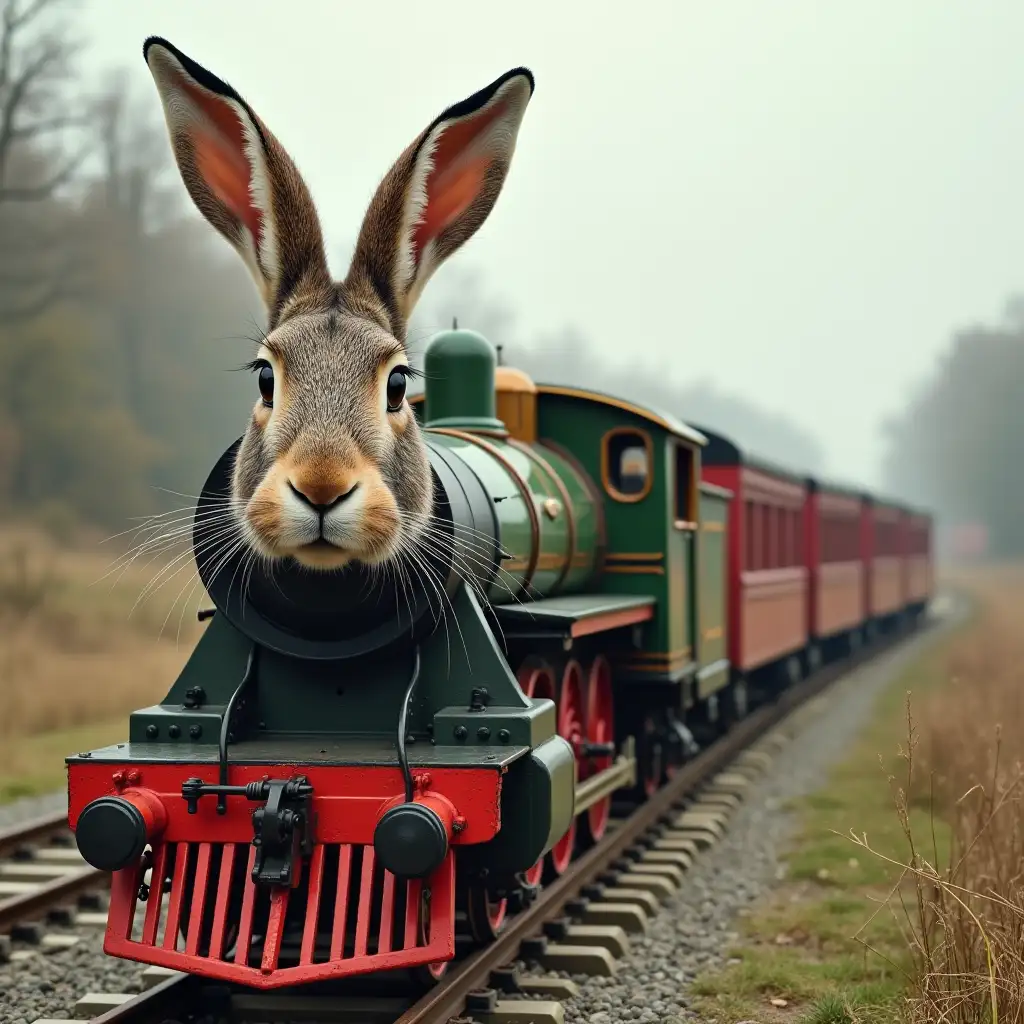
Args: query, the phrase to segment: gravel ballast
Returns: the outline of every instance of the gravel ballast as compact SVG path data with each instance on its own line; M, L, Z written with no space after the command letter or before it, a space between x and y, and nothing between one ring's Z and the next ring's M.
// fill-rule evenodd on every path
M19 799L8 804L0 804L0 830L15 826L34 818L43 816L54 812L67 810L67 796L66 791L60 790L43 796Z
M703 1019L689 1008L688 987L698 973L727 965L727 950L738 941L737 916L785 875L780 856L797 823L794 816L781 809L786 802L817 790L829 768L838 761L869 718L875 698L955 618L951 615L944 624L872 660L797 711L780 729L789 739L764 775L756 781L731 820L725 838L701 854L687 872L681 889L650 924L645 934L631 937L631 947L612 978L573 976L580 989L579 997L564 1004L566 1024L617 1024L628 1021L643 1024L676 1024Z
M737 940L736 917L781 877L780 854L795 825L793 817L780 809L784 802L814 790L864 724L877 694L959 615L950 614L943 625L875 658L803 708L782 728L791 739L775 757L771 767L753 785L721 841L700 855L686 874L682 888L650 924L645 934L632 937L631 947L612 978L575 977L581 996L565 1003L565 1018L568 1023L615 1024L624 1021L669 1024L700 1019L690 1010L686 989L700 971L725 965L728 947ZM103 956L101 929L86 932L76 946L0 966L0 1024L28 1024L40 1018L70 1018L77 999L88 992L137 992L142 965ZM0 827L65 806L65 795L60 793L35 801L23 801L0 810Z

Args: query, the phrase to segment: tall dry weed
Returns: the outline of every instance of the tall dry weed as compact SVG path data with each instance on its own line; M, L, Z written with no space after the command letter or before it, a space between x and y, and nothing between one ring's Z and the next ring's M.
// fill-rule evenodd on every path
M908 697L904 781L894 785L896 808L908 846L900 879L890 895L889 906L903 926L913 966L907 1010L913 1024L1024 1024L1024 616L1024 570L995 572L970 582L979 606L978 620L952 643L946 664L949 683L925 699L913 715ZM910 803L929 805L934 825L928 835L911 827ZM945 850L936 842L935 818L948 824L951 838ZM856 842L870 850L866 837L853 836Z
M0 775L4 775L4 750L12 739L112 719L162 698L194 645L201 630L195 619L195 606L203 591L193 594L188 607L181 602L180 583L160 587L165 560L132 566L122 575L105 576L118 553L95 548L83 550L59 549L37 532L7 530L0 534Z

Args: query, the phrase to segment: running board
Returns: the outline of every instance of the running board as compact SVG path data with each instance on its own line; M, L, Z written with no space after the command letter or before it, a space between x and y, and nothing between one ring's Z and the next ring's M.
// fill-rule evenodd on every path
M575 806L574 815L579 815L621 788L636 786L637 777L636 772L635 737L629 736L624 740L620 754L610 766L577 784L575 790Z

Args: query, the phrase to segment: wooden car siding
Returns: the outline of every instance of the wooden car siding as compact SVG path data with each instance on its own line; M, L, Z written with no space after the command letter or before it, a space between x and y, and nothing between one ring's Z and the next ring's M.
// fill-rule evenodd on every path
M907 603L918 603L926 601L930 597L932 588L931 567L930 560L927 555L917 555L908 557L907 582L908 594L907 592Z
M815 620L817 636L824 637L859 626L863 618L863 564L857 560L848 562L824 563L816 567L817 577Z
M749 670L803 648L807 641L806 631L807 571L804 565L786 568L742 573L740 582L741 624L740 667Z
M904 603L902 591L902 559L898 556L874 558L872 562L870 612L872 616L887 615L900 610Z

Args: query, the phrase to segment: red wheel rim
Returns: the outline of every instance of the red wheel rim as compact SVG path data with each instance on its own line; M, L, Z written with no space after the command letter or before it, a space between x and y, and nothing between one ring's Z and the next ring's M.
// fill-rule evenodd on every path
M557 731L570 745L577 752L584 738L583 705L583 674L579 662L574 659L567 663L560 682L557 705ZM552 869L555 875L563 874L571 861L575 844L577 824L574 817L567 831L551 850L549 856Z
M481 882L473 882L465 892L465 910L470 935L476 943L483 945L489 944L497 937L505 921L507 914L507 898L493 898L489 893L485 884Z
M428 945L430 938L430 906L425 893L421 891L419 917L419 926L420 940L423 945ZM440 980L449 969L450 961L439 961L422 965L422 969L434 980Z
M602 655L596 658L591 667L587 678L585 716L585 736L588 741L594 743L609 743L614 741L614 709L611 670L608 660ZM604 835L610 818L611 796L590 807L586 813L589 832L593 839L598 840ZM591 776L611 766L613 759L612 754L590 757L586 763L586 775Z
M487 901L486 905L487 909L488 922L493 932L497 933L504 923L507 913L507 898L503 898L496 900L486 897Z
M546 698L555 701L555 689L554 676L550 667L544 662L529 662L521 666L517 674L517 682L526 696L539 699ZM544 858L542 857L529 869L524 874L527 883L532 886L540 885L543 876Z

